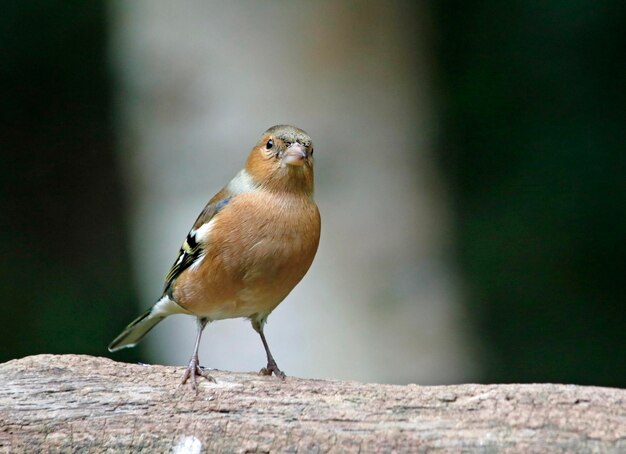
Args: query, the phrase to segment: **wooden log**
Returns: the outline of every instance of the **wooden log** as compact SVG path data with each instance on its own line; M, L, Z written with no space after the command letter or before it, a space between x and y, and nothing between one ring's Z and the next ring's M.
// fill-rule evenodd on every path
M425 386L411 385L404 386L290 378L284 381L251 373L212 372L217 384L202 380L197 393L188 386L178 386L183 368L118 363L109 359L78 355L37 355L0 364L0 452L173 452L177 453L236 452L531 452L626 452L626 390L572 385L538 384Z

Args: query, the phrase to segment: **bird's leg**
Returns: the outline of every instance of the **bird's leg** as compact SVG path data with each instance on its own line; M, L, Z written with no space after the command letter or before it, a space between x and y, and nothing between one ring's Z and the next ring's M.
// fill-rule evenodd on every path
M253 320L252 323L253 328L258 332L261 338L264 347L266 352L268 362L266 367L261 369L259 373L262 375L271 375L272 373L276 376L284 380L286 377L285 373L280 370L277 365L272 355L265 337L263 330L264 320L262 321Z
M201 376L210 381L215 382L215 379L208 374L208 372L202 370L199 364L198 352L202 333L209 319L202 317L198 317L197 322L198 330L193 353L188 366L184 374L181 384L185 384L190 378L192 389L197 390L196 376Z

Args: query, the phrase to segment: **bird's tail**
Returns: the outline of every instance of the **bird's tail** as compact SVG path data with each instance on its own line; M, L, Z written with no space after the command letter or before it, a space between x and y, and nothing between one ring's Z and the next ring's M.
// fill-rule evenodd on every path
M142 340L151 329L168 316L178 313L190 313L166 296L161 299L147 311L130 323L108 346L108 350L112 352L125 348L133 347Z

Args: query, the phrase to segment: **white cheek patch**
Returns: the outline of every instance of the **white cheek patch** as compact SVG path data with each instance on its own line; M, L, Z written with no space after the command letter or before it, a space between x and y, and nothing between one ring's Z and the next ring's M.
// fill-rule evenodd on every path
M243 168L230 182L227 187L228 191L233 195L237 195L242 193L254 191L256 187L249 173Z

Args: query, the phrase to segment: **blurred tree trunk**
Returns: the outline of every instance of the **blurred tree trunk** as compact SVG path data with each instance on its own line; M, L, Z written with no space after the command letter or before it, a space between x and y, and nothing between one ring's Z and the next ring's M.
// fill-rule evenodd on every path
M120 84L119 100L126 172L132 197L133 252L145 307L158 298L163 279L189 227L208 199L234 176L263 130L275 124L292 123L308 131L316 145L316 198L322 214L322 238L319 253L308 276L270 317L266 334L281 368L300 375L392 382L444 383L469 380L475 375L471 346L460 309L454 277L446 253L449 229L444 195L432 162L426 17L422 8L404 3L364 2L196 2L141 1L116 3L112 13L113 46ZM201 352L202 364L235 370L249 370L263 366L263 351L257 335L243 321L221 321L208 327ZM188 360L196 327L192 320L183 317L165 322L146 339L156 361L183 364Z

